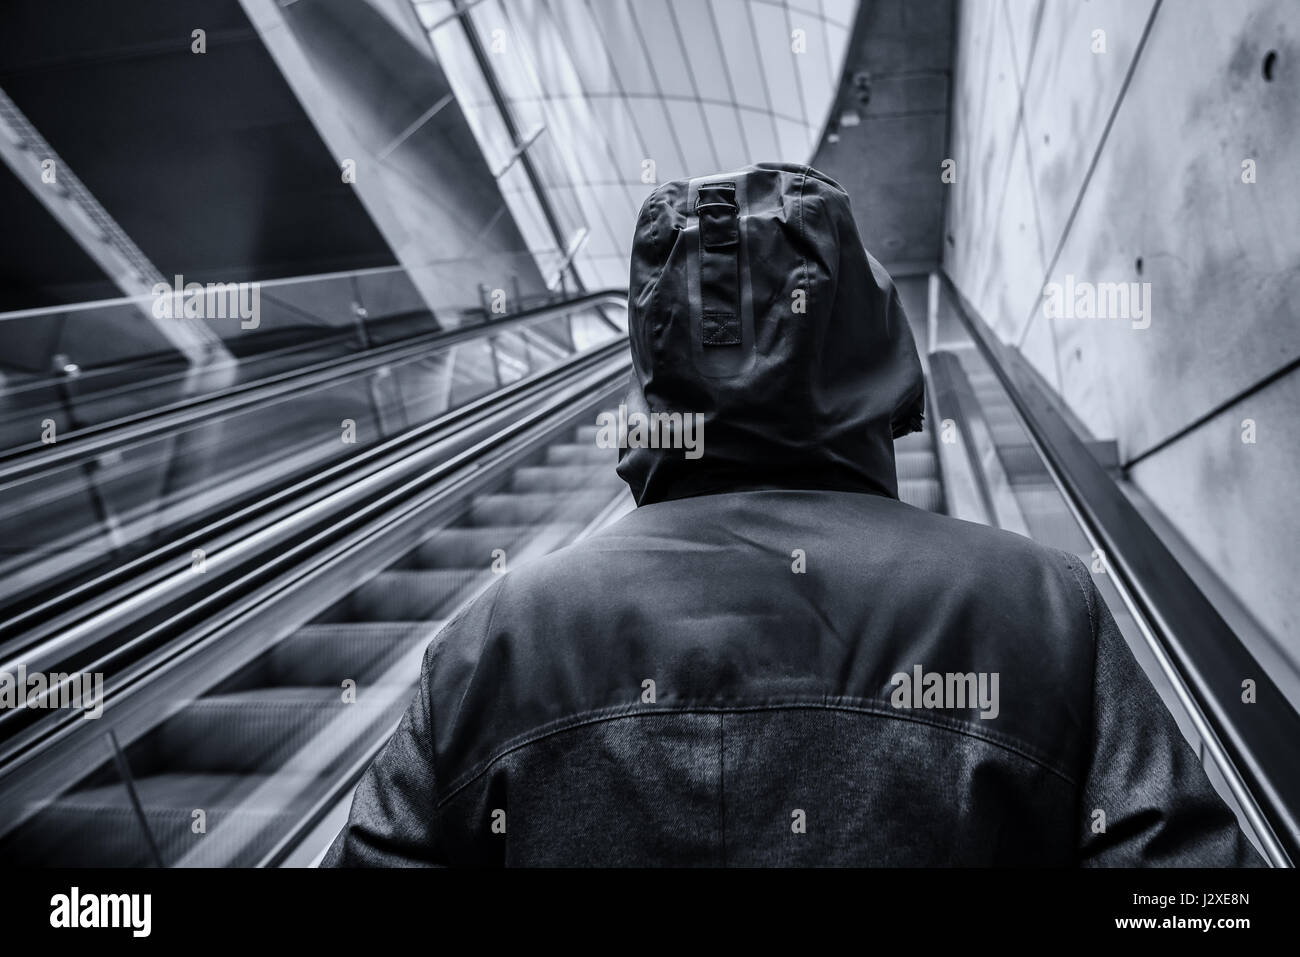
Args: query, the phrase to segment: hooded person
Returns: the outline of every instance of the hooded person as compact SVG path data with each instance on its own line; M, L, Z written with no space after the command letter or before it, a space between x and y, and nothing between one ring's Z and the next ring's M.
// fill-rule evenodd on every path
M862 246L846 191L808 167L762 163L736 172L660 185L644 203L636 224L629 287L629 336L636 377L627 412L697 421L694 449L628 441L617 466L639 507L602 531L502 576L451 620L426 651L418 692L393 737L361 779L347 824L324 859L327 865L1236 865L1261 863L1129 650L1080 559L1015 535L923 511L898 501L893 439L921 428L925 380L892 280Z

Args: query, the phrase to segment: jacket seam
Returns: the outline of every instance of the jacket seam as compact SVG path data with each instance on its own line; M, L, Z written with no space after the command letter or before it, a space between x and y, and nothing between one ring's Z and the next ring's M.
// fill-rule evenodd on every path
M804 205L804 190L807 178L806 170L801 174L798 200L800 250L802 273L802 287L807 298L811 296L808 279L808 267L806 251L807 240L805 228ZM811 306L810 302L806 305Z
M719 787L720 809L720 841L721 863L725 867L727 863L726 848L726 826L725 767L725 739L724 732L725 712L718 715L719 727Z
M1090 768L1097 752L1097 723L1096 719L1097 685L1097 663L1100 645L1096 619L1091 601L1085 588L1082 576L1087 574L1083 562L1075 555L1065 551L1064 555L1071 578L1079 592L1088 618L1090 635L1092 646L1092 669L1088 700L1089 708L1087 734L1087 756L1084 762L1085 783ZM1082 799L1082 786L1078 798Z
M478 762L447 790L445 796L438 803L439 808L451 801L457 794L489 771L494 764L506 756L545 739L581 727L631 717L647 717L671 714L735 714L768 711L797 710L829 710L872 715L912 722L964 735L1013 753L1054 774L1073 787L1078 785L1076 779L1065 771L1016 742L982 731L960 722L938 720L936 716L910 714L876 703L851 704L806 701L755 705L731 705L721 706L685 705L678 707L647 707L635 704L577 714L512 739Z
M484 659L490 637L494 633L492 629L498 605L497 600L498 595L494 594L491 599L487 624L478 648L478 653L475 657L475 662L452 716L453 726L462 711L466 699ZM487 596L487 591L494 587L499 591L503 588L506 579L502 577L495 583L474 598L471 603L476 604ZM466 612L469 606L465 607Z
M1088 615L1090 632L1095 649L1097 641L1097 629L1092 604L1083 586L1079 571L1075 569L1076 563L1082 569L1082 563L1074 556L1067 554L1067 565L1070 569L1072 579L1082 598L1084 607Z

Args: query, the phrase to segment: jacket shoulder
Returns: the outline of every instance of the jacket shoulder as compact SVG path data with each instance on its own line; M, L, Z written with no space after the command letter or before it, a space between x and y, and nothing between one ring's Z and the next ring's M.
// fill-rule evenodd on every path
M1008 593L1020 598L1030 591L1058 598L1087 625L1093 585L1087 566L1079 555L1060 549L1043 545L1020 534L938 514L911 509L916 514L912 538L917 552L931 563L935 574L950 576L950 584L985 594L991 598Z

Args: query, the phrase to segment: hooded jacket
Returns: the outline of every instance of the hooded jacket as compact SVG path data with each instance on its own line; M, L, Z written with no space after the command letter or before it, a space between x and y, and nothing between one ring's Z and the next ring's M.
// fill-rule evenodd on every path
M358 785L348 823L326 856L326 865L811 865L1232 865L1261 863L1126 645L1081 561L1018 536L923 511L898 501L892 439L922 427L923 377L911 334L889 276L863 249L845 190L807 167L762 164L728 174L660 185L644 203L636 224L629 289L629 336L636 377L629 411L702 416L702 455L675 448L628 447L617 464L639 508L593 536L502 576L449 622L427 650L418 690L397 731Z
M898 497L892 439L921 429L925 387L920 362L893 283L860 241L847 194L836 183L809 168L763 165L732 174L665 184L644 202L634 237L629 290L629 334L638 386L628 398L629 411L703 415L704 462L652 448L628 448L618 466L639 505L700 494L767 488L842 490Z

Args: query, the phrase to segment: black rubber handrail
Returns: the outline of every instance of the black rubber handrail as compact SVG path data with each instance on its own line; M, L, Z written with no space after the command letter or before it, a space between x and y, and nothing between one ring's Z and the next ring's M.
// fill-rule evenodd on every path
M622 337L605 346L583 352L371 446L359 450L354 456L331 463L252 503L241 500L198 527L92 579L73 586L0 619L0 656L13 656L15 640L21 635L25 647L72 629L104 603L117 604L144 587L149 577L174 566L194 548L229 536L249 534L249 529L281 512L296 510L331 490L356 481L410 454L411 450L492 415L502 405L523 398L535 398L600 360L610 347L627 348Z
M301 581L315 578L320 570L383 534L383 530L464 491L465 484L491 473L502 458L518 458L511 449L522 440L554 432L559 420L571 418L574 409L605 401L611 390L621 390L632 365L624 342L614 341L592 351L599 362L571 370L571 376L553 385L545 399L517 398L504 421L481 430L470 446L432 468L414 461L403 465L390 477L369 479L347 493L348 502L287 520L288 533L240 558L219 581L214 580L192 604L173 609L146 634L129 638L131 663L120 681L106 684L106 697L121 704L125 696L147 694L161 672L190 660L200 647L222 648L222 636L244 626ZM99 742L102 728L88 728L78 715L65 711L45 713L39 725L0 743L0 833L17 825L34 810L31 794L58 791L85 773L87 769L61 757L68 744ZM59 780L53 784L44 773L32 776L32 762L46 761ZM153 702L144 702L137 710L152 715ZM98 663L93 670L110 670ZM110 653L120 658L123 648Z
M32 477L43 471L103 455L119 448L152 439L279 398L302 392L423 354L432 348L445 348L461 342L499 334L526 325L568 314L585 307L626 303L626 290L608 289L582 295L521 312L493 322L434 332L347 356L336 357L214 392L174 402L160 408L144 411L70 432L53 445L35 442L0 452L0 488Z
M0 650L9 645L15 635L32 628L63 627L91 591L120 590L120 582L139 576L165 553L177 553L177 547L218 529L223 516L245 512L243 499L225 503L218 512L178 525L171 541L87 576L80 572L9 598L0 617ZM303 475L292 476L256 501L259 507L269 508L288 495L297 495L335 479L342 471L356 469L382 455L397 441L468 420L486 406L523 389L536 388L580 353L551 367L450 411L435 419ZM394 347L418 355L462 341L517 328L520 323L534 323L602 303L626 303L626 291L614 288L524 311L490 326L480 325L396 343ZM394 361L391 351L376 350L365 355L336 358L324 364L331 367L318 377L312 369L302 370L309 378L288 374L277 378L276 395L283 395L299 389L309 392L336 378L357 375L357 359L365 362L367 368ZM232 412L216 395L202 397L201 403L187 402L202 419ZM56 447L47 446L24 465L41 470L57 466ZM258 390L240 399L240 406L268 400L268 393ZM149 423L152 429L176 427L173 421ZM82 447L72 454L102 454L98 449ZM139 432L119 437L125 443L139 440ZM0 489L4 489L4 470L0 467ZM248 382L245 390L260 385Z
M1001 382L1025 426L1078 516L1106 555L1109 568L1126 589L1161 647L1170 657L1273 833L1259 835L1266 845L1272 837L1292 863L1300 859L1300 716L1225 620L1067 422L1054 400L1038 385L1023 355L999 340L945 273L941 278L957 314ZM1256 697L1253 703L1243 702L1243 681L1254 681Z
M576 394L598 382L601 389L629 374L630 362L625 340L615 340L593 350L566 369L566 374L547 383L542 395L516 395L471 430L470 448L450 447L448 459L442 461L443 448L460 438L448 436L387 463L382 469L334 491L326 498L279 517L272 527L232 537L228 549L239 557L213 555L214 572L198 577L179 569L150 587L159 594L149 600L148 615L129 617L118 608L101 609L98 617L106 618L49 636L49 648L28 653L38 661L30 668L46 672L82 670L104 673L108 681L133 662L171 643L179 632L194 628L206 629L228 612L237 594L244 594L255 584L316 555L325 541L338 539L382 510L399 504L412 487L432 487L456 469L472 464L473 458L512 439L556 412ZM8 741L18 729L33 724L33 717L18 709L0 713L0 768L8 762ZM48 729L81 720L76 714L35 714ZM109 690L114 696L124 689L115 683Z
M72 376L62 371L53 371L41 376L16 381L5 389L6 397L47 391L76 383L79 401L121 398L165 384L182 383L190 376L190 362L180 354L171 350L140 354L122 360L80 369ZM325 345L345 346L357 336L357 326L316 326L305 324L292 329L310 328L316 332L311 337L258 349L251 353L233 356L233 361L242 367L289 359L297 353ZM431 314L426 308L386 316L382 319L367 321L383 328L381 323L418 317L427 319ZM142 371L158 370L160 374L146 379L135 378L131 381L97 389L97 380L116 380ZM0 424L5 424L27 413L10 409L0 416ZM414 335L427 335L443 329L439 328L399 338L410 338ZM54 315L67 316L56 308L49 311ZM399 340L390 338L380 344L387 345ZM5 315L0 313L0 323L5 322ZM367 324L367 333L373 327Z

